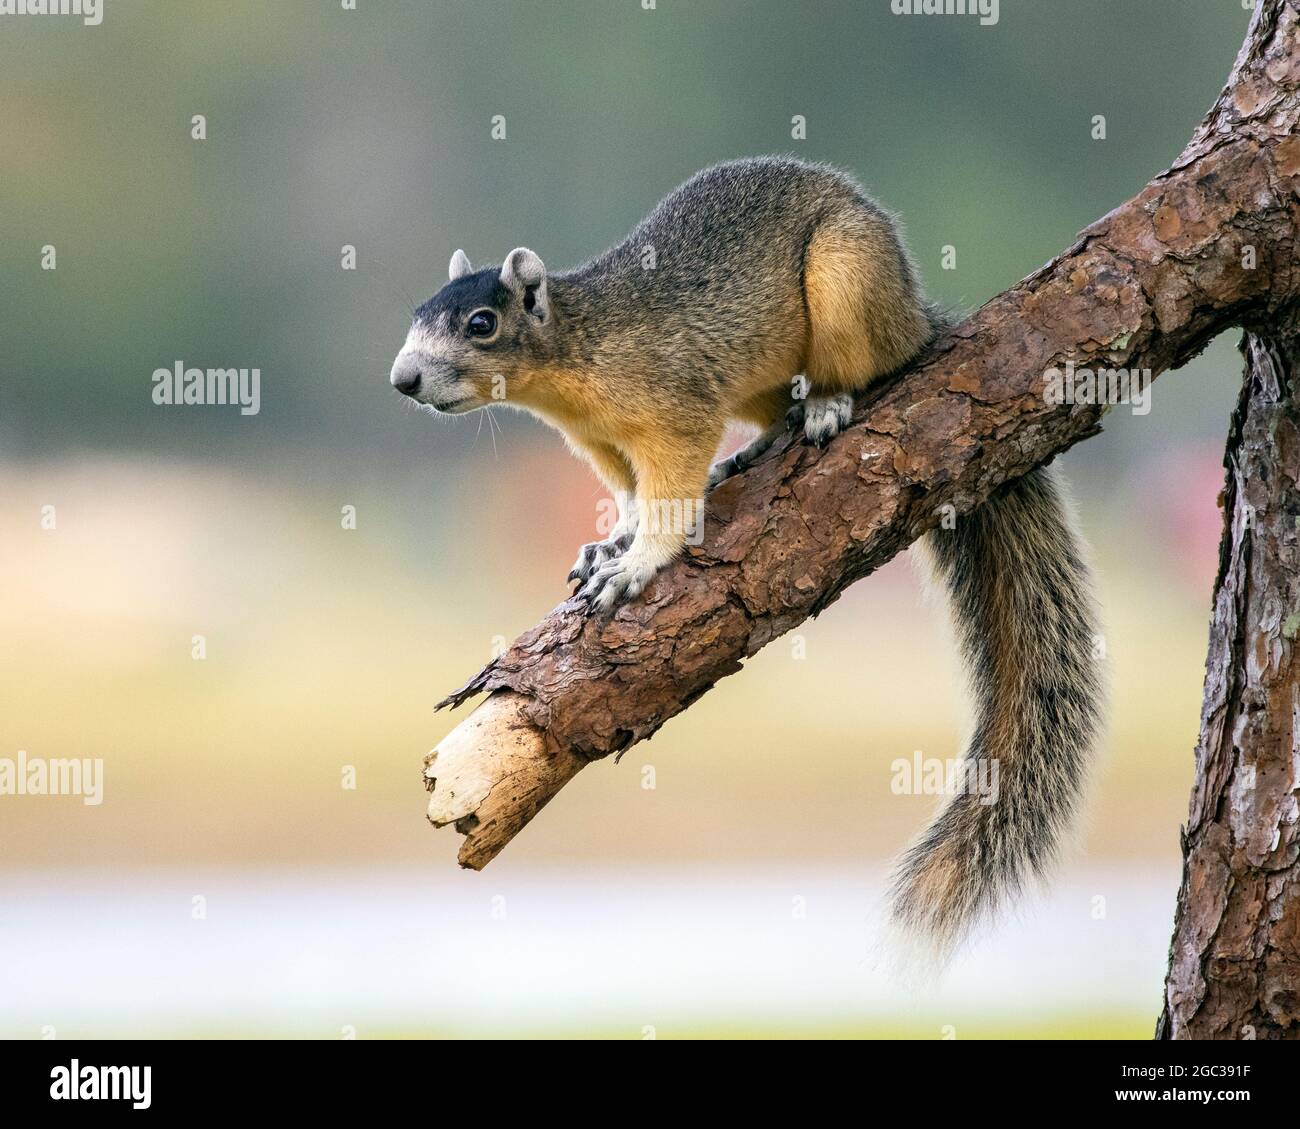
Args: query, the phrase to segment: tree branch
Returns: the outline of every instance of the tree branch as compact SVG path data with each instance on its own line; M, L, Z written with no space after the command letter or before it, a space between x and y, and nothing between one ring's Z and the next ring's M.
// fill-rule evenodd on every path
M1300 0L1261 0L1228 84L1176 163L1127 202L1086 229L1062 255L985 305L900 378L864 397L852 427L821 451L794 442L709 495L704 543L655 579L642 597L604 624L591 620L577 600L566 601L438 707L487 692L493 695L429 755L425 771L431 821L462 830L461 865L483 867L583 765L647 738L766 644L827 607L853 582L870 574L953 511L968 513L997 488L1100 430L1105 405L1049 403L1043 377L1054 366L1163 371L1183 365L1227 327L1266 324L1297 301L1300 166Z

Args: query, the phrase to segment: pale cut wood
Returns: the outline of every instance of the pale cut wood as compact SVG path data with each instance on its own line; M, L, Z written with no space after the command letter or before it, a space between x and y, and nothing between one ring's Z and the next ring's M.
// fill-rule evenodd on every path
M465 836L458 855L461 865L478 871L585 765L588 761L568 750L548 748L544 733L524 717L522 695L502 691L491 696L440 742L425 759L424 778L431 795L427 815L436 828L452 824Z

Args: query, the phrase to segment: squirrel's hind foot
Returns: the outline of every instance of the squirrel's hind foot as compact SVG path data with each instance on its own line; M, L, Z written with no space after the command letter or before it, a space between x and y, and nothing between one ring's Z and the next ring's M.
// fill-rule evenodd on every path
M710 469L705 492L712 490L726 480L749 469L770 449L789 432L804 425L804 413L803 404L799 403L790 408L784 417L730 456L714 464Z
M806 439L821 448L847 427L851 421L854 405L852 393L841 393L836 395L824 397L811 397L803 403L803 425Z

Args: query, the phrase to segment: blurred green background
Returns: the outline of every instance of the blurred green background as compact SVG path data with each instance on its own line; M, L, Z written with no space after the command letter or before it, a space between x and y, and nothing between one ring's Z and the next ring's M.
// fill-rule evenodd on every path
M893 562L792 639L779 640L647 744L585 773L482 876L454 870L457 836L424 823L420 759L457 720L430 706L559 600L577 544L592 538L602 492L557 436L520 414L433 419L406 405L386 381L413 307L438 289L457 246L479 266L524 243L560 269L611 245L667 191L701 166L731 156L785 151L845 167L902 220L924 281L936 300L971 309L1036 268L1174 159L1225 80L1250 16L1237 0L1002 0L1000 21L891 15L888 0L660 0L648 11L639 0L359 0L353 12L335 0L107 0L102 27L70 17L0 17L0 756L104 757L106 801L0 796L0 1034L296 1034L673 1033L1148 1035L1157 1013L1195 738L1216 545L1222 445L1240 367L1232 340L1157 384L1149 416L1112 411L1105 432L1063 458L1099 568L1115 702L1081 840L1055 892L1006 923L918 1001L866 961L883 867L926 820L934 800L890 794L893 758L955 755L965 714L942 615L924 605L906 562ZM175 365L261 368L262 410L153 405L151 373ZM192 898L221 890L207 919L192 917ZM191 140L192 115L207 117L207 140Z

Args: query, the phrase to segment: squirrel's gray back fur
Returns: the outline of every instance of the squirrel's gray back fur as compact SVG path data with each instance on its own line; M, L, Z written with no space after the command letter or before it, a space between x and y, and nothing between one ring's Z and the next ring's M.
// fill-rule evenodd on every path
M750 353L775 334L788 331L790 296L801 294L807 248L820 224L839 213L870 217L874 231L889 242L906 293L922 303L905 247L896 237L896 221L877 206L852 178L834 168L780 156L729 160L702 170L667 195L620 243L573 270L555 276L551 289L570 347L590 356L612 342L615 356L633 345L664 361L668 379L689 379L695 384L723 386L751 365Z

